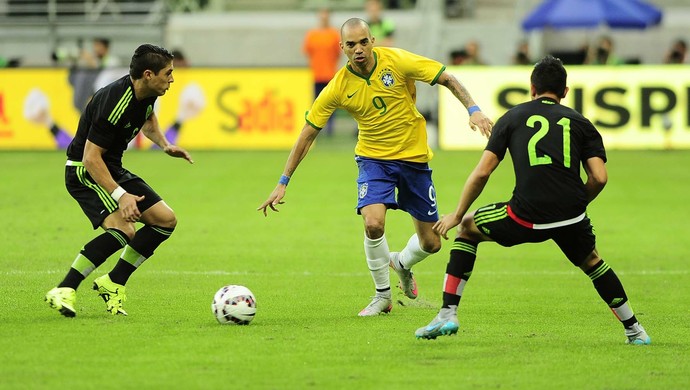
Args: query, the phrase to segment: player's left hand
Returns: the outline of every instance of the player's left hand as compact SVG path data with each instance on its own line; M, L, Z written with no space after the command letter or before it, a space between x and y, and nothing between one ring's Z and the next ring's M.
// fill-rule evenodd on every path
M493 125L494 123L481 111L476 111L470 116L469 123L470 126L475 132L478 128L482 135L488 138L491 134Z
M435 223L433 227L433 230L447 240L448 239L447 232L451 229L458 225L461 221L463 217L457 217L455 213L448 215L442 215L440 220Z
M183 158L189 162L189 163L193 164L194 162L189 153L184 149L175 145L168 145L163 149L165 153L172 157Z

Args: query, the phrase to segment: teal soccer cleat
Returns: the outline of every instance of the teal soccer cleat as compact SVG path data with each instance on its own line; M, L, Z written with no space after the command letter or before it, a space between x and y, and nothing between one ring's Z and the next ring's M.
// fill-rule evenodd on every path
M418 329L415 333L416 339L435 339L439 336L448 335L448 336L456 334L459 328L459 324L456 316L453 316L447 319L441 319L437 316L426 326Z
M625 344L638 345L647 345L651 344L651 339L648 335L644 329L639 323L635 323L632 327L626 329L625 332L627 339Z

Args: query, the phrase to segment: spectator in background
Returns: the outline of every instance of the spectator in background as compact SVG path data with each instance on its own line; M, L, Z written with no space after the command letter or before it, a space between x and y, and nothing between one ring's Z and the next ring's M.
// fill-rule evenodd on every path
M87 51L82 48L80 55L80 59L79 63L81 67L96 69L113 68L121 66L119 59L111 54L110 53L110 40L106 38L94 38L93 40L92 51Z
M21 63L20 59L16 58L7 58L0 56L0 68L2 68L9 67L7 68L15 67L19 67L20 63Z
M309 30L305 37L303 45L303 52L308 58L310 67L314 80L314 98L316 98L336 73L338 68L338 63L341 54L340 43L340 34L338 30L330 25L330 12L328 8L323 8L318 11L319 26ZM326 135L331 136L333 132L333 119L330 118L325 128Z
M462 65L467 56L467 53L465 49L457 49L450 52L450 64L453 65Z
M395 24L390 20L382 17L383 3L379 0L366 0L365 5L365 10L367 14L367 22L369 25L372 36L375 38L375 45L389 47L393 46L394 42Z
M172 53L174 57L173 63L176 68L186 68L191 66L191 65L182 51L178 49L174 49Z
M474 40L471 40L465 45L466 57L463 62L463 65L487 65L481 58L479 53L480 51L480 46L478 42Z
M110 40L106 38L94 38L91 51L84 49L82 39L77 40L77 45L80 51L75 67L70 67L70 73L69 80L74 89L73 101L75 106L79 111L83 110L93 94L99 89L120 78L128 70L122 66L118 58L110 54Z
M677 39L673 44L666 55L664 59L664 64L680 64L685 63L687 52L687 43L682 39Z
M527 40L523 40L518 43L516 52L511 62L515 65L533 65L532 61L529 54L529 44Z
M609 36L604 36L599 39L598 44L590 48L586 62L587 64L598 65L620 65L626 63L614 53L614 45L612 40Z

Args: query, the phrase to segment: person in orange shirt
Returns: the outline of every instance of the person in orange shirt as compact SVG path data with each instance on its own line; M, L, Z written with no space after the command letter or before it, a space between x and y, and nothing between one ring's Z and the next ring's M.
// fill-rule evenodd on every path
M328 8L323 8L318 11L319 26L308 31L305 37L303 47L303 51L309 60L309 64L314 78L314 98L316 98L334 76L338 68L338 63L341 54L340 45L340 34L338 30L330 25L330 12ZM332 135L333 131L332 119L329 120L324 130L328 136Z

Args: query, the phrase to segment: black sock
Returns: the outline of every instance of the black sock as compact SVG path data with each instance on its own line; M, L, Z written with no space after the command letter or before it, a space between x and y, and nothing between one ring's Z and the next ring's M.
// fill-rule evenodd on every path
M57 287L68 287L72 288L76 290L80 284L86 277L74 268L70 268L62 282Z
M450 253L450 259L447 265L443 296L443 308L448 308L452 305L458 307L465 284L470 278L476 258L476 252L478 243L461 238L456 238L452 246Z
M112 271L109 272L110 279L115 283L122 285L125 285L131 275L137 268L133 265L122 259L119 259Z
M170 237L175 228L166 228L157 226L147 225L138 230L128 246L132 250L125 249L123 255L109 275L112 281L118 284L125 285L132 273L147 259L152 256L156 248L164 241Z
M619 309L628 302L628 298L625 292L622 284L615 273L606 262L602 259L586 273L592 281L595 288L600 296L619 319L625 327L629 327L638 321L633 314L631 318L621 318L619 312L624 311Z
M108 229L103 233L87 243L76 258L64 279L57 287L70 287L76 289L83 280L96 268L106 261L108 257L126 245L129 240L128 236L123 232L117 229Z

